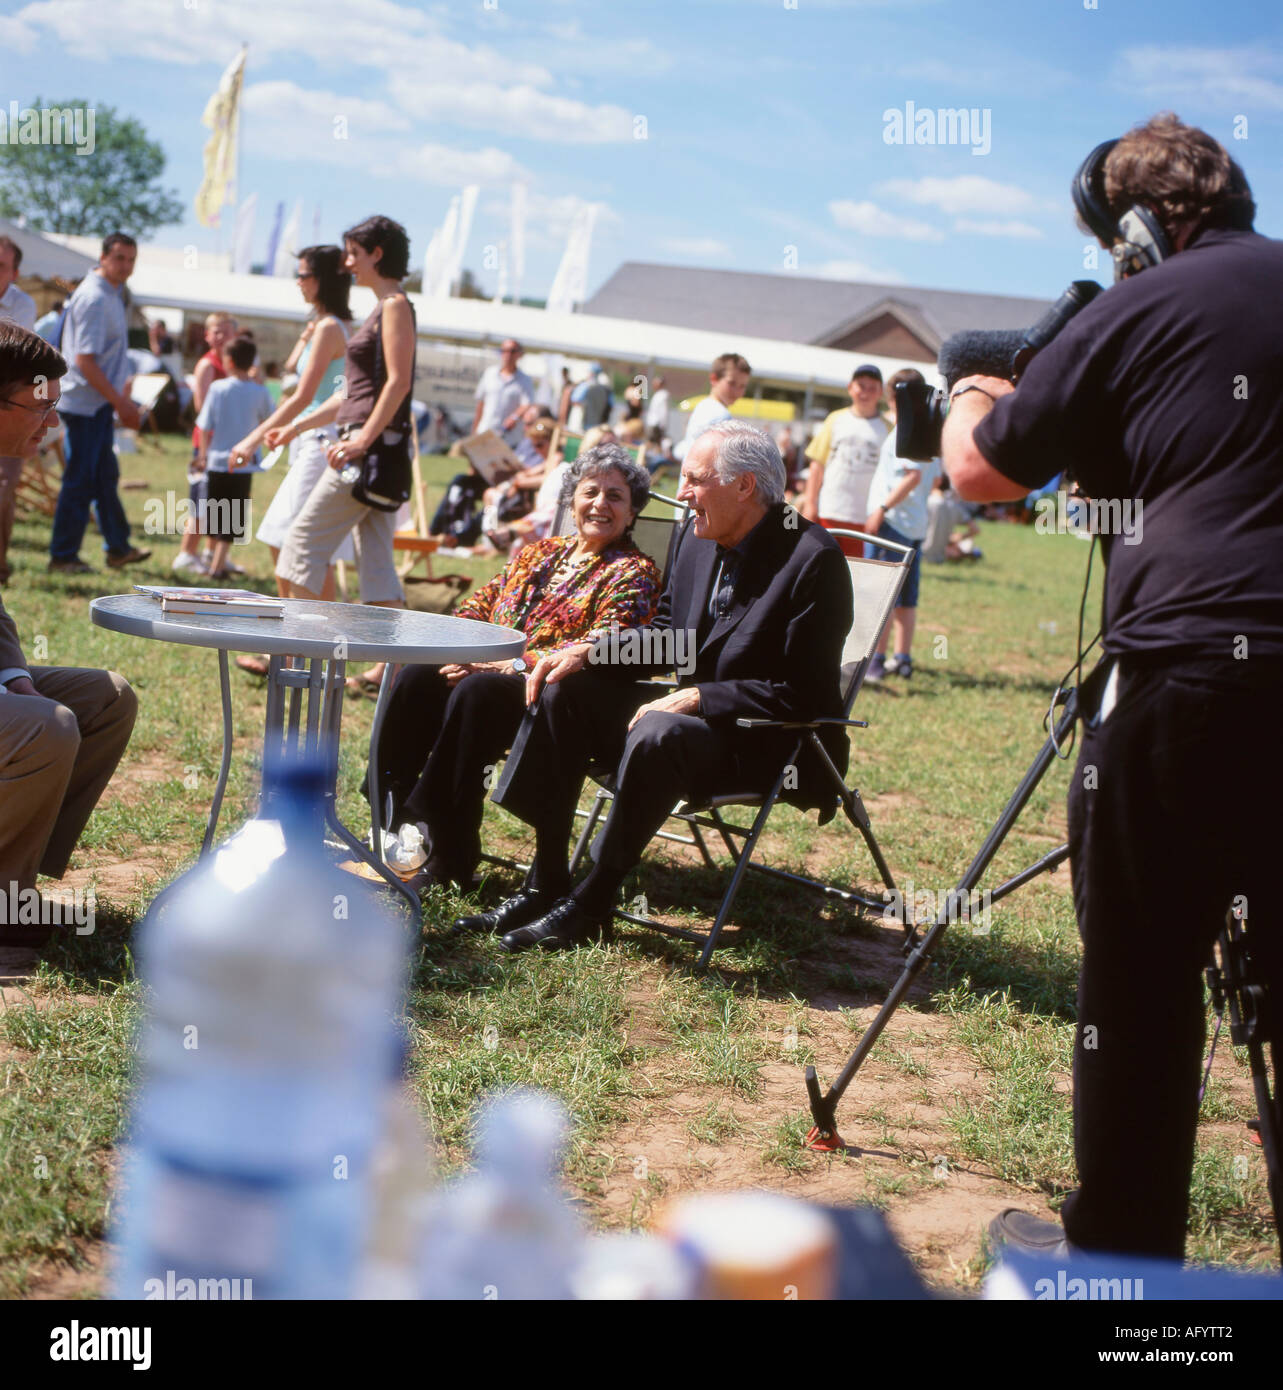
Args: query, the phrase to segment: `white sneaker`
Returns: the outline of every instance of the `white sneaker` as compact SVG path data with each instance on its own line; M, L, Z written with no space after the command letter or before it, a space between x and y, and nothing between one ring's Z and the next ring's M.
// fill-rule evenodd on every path
M239 576L247 573L246 569L233 562L229 558L224 566L228 573Z
M200 556L180 551L173 561L171 568L175 573L192 572L203 574L207 573L207 566L205 562Z

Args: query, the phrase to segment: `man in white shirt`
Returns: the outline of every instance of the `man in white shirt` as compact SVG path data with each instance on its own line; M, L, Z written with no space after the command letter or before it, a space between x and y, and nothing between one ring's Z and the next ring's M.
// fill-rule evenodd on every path
M697 437L714 424L731 417L731 407L745 394L751 375L751 367L745 358L735 353L726 353L715 359L710 368L710 393L692 412L684 438L674 448L674 456L680 463Z
M866 364L856 367L848 387L852 405L830 413L808 446L805 455L810 461L804 498L800 508L803 516L828 528L863 530L868 514L869 491L877 466L880 450L889 430L877 411L882 395L882 374L875 365ZM856 558L864 553L861 542L838 537L843 553Z
M531 378L517 367L523 348L515 339L508 339L501 345L501 362L485 369L476 390L476 405L472 430L474 434L494 429L514 449L523 437L522 409L534 401L535 391Z
M36 302L17 286L16 281L22 258L22 250L10 237L0 235L0 319L7 319L30 331L34 331L36 320ZM6 584L11 574L7 561L7 551L13 527L15 510L15 492L21 477L24 462L18 457L0 457L0 585Z

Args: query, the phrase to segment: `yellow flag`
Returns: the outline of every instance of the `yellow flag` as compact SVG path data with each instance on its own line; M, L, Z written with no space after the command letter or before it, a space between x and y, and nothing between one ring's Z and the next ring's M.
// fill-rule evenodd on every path
M202 117L202 123L213 132L205 145L203 180L194 201L198 221L206 227L218 227L222 207L230 199L235 176L239 118L239 104L248 45L240 50L223 74L218 87L209 100Z

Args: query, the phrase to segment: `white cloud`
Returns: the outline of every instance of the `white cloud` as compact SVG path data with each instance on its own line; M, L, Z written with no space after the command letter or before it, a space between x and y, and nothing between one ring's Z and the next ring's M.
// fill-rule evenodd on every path
M425 143L394 150L386 157L370 166L375 177L409 177L440 186L455 187L470 183L486 185L509 183L520 179L529 180L531 176L511 154L491 146L474 150L465 150L434 143Z
M837 200L829 202L829 210L835 224L842 229L873 237L886 237L922 241L937 241L943 239L943 233L923 222L898 216L868 201Z
M400 72L391 79L390 95L415 117L427 121L451 123L498 132L514 137L560 143L595 144L632 140L632 115L614 104L591 106L576 100L541 91L528 84L505 88L494 83L441 81L426 81Z
M923 206L934 206L951 215L978 213L1003 216L1040 210L1043 205L1037 197L1014 185L1001 183L979 175L966 175L951 178L927 177L915 180L894 178L879 185L877 191Z
M803 266L799 267L799 273L830 279L892 285L905 283L905 277L899 272L872 267L861 261L846 259L833 259L825 262L814 268Z
M731 248L723 241L710 237L666 237L657 242L660 249L671 254L695 259L716 260L729 260L732 256Z
M957 219L954 224L954 231L961 234L971 234L992 237L1001 237L1023 239L1042 239L1045 235L1039 228L1028 223L1015 220L985 220Z
M8 53L15 52L28 53L34 48L38 39L37 31L32 28L20 17L0 17L0 49Z
M436 19L417 6L388 0L279 0L273 5L259 0L203 0L190 8L174 0L130 0L126 3L105 4L100 0L40 0L18 11L18 20L51 32L68 53L105 62L114 57L147 57L170 63L225 65L235 53L242 34L250 44L250 70L271 58L306 59L334 68L406 66L423 75L446 71L453 81L493 80L502 74L512 81L552 82L551 74L537 66L503 57L483 45L471 47L445 38Z
M654 76L670 71L674 65L674 57L643 36L600 38L586 33L578 19L548 24L544 32L545 37L536 34L522 44L523 51L539 57L549 68L568 67L597 76L605 75L635 78L641 75Z
M288 80L247 84L243 95L244 133L255 144L255 154L305 155L320 159L341 158L350 152L340 146L362 146L361 158L368 161L370 141L385 147L389 131L402 132L410 130L410 122L402 112L382 101L362 99L326 91L305 89Z
M1177 100L1187 100L1204 106L1253 105L1270 110L1283 110L1283 85L1268 74L1280 72L1281 64L1274 50L1242 47L1222 49L1149 45L1124 50L1118 63L1117 78L1124 85L1136 88L1169 104Z

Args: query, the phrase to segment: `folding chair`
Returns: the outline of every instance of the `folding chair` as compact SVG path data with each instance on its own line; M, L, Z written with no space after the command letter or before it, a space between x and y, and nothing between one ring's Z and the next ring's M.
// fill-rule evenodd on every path
M651 497L678 509L673 517L649 515L638 516L633 528L633 539L638 548L653 560L661 574L661 582L666 582L674 548L686 513L685 505L674 500L651 493ZM551 534L559 536L572 535L575 530L573 512L569 506L559 506L552 525Z
M804 747L809 747L829 778L839 807L862 836L887 891L895 892L893 877L875 837L859 791L846 785L819 737L819 730L830 725L865 728L868 722L849 718L885 623L891 615L913 558L912 548L852 530L833 531L829 534L856 538L900 554L896 562L847 557L853 596L853 621L844 646L841 671L843 715L802 722L738 719L739 727L796 731L798 736L790 756L784 760L768 793L729 790L700 804L682 803L671 814L691 829L690 838L661 829L656 836L697 847L707 867L716 868L701 831L716 831L732 858L733 871L711 930L704 934L617 909L618 918L702 945L699 967L706 968L749 868L881 914L886 904L859 893L754 861L753 855L768 820ZM578 870L604 808L614 795L614 773L593 777L599 786L571 859L572 875ZM759 808L750 828L732 824L722 817L722 810L736 805Z

